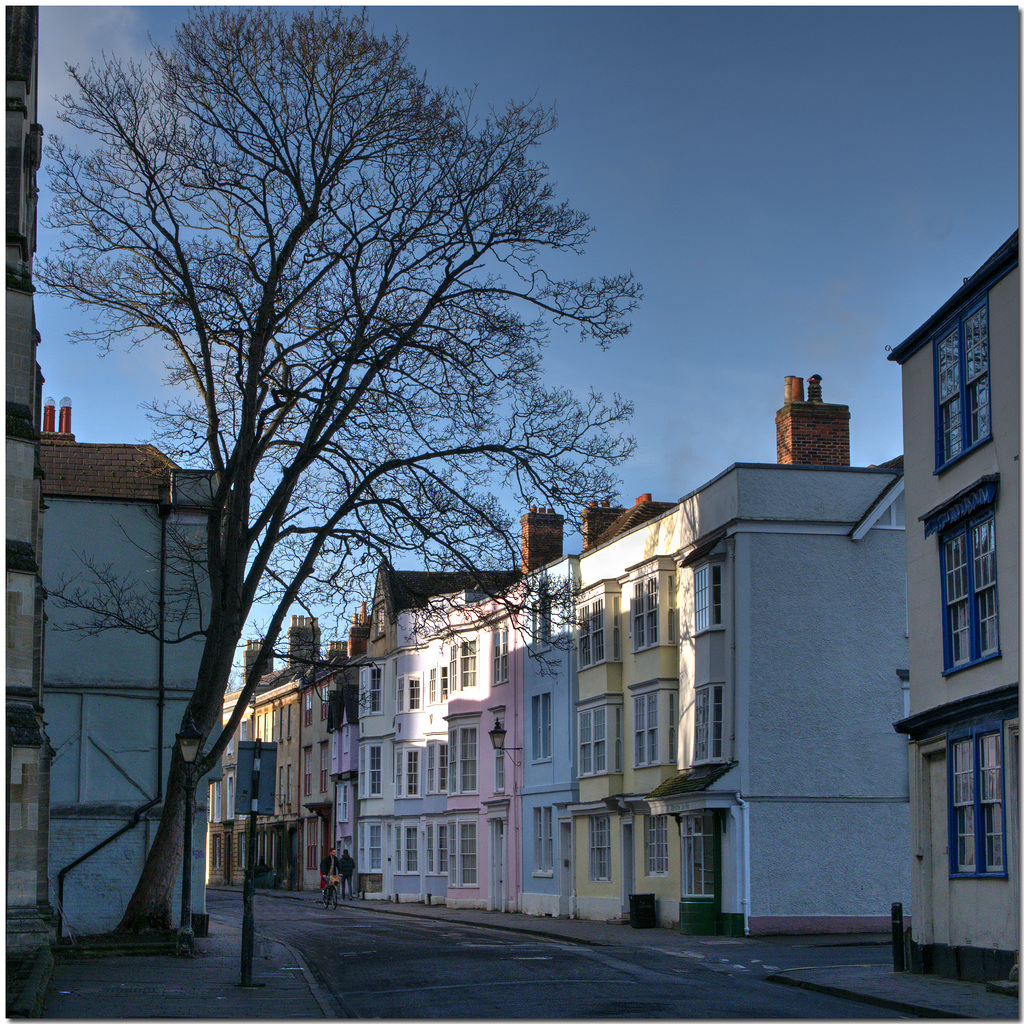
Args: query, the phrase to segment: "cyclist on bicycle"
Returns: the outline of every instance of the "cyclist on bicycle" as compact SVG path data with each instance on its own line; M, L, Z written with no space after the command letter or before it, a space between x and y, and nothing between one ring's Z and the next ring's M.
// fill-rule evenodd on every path
M336 849L332 847L328 855L323 858L320 863L320 872L325 881L323 888L326 890L329 887L337 887L340 881L341 867L341 863L336 854Z

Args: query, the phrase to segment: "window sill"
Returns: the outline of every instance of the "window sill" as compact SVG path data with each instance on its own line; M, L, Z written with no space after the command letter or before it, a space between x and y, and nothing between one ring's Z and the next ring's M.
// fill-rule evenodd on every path
M703 636L709 633L721 633L725 631L725 625L712 625L699 630L694 630L693 637Z
M1009 876L1005 869L1000 872L951 872L949 876L950 880L982 880L986 879L999 880L1007 880Z
M545 878L549 879L554 877L552 870L540 870L532 872L532 877L537 878Z
M978 659L947 668L942 673L943 677L949 677L965 670L970 669L991 661L1001 658L1001 649L979 658Z
M933 476L941 476L947 470L961 462L970 455L981 448L993 440L993 436L991 430L989 435L966 448L956 456L936 467L933 472Z

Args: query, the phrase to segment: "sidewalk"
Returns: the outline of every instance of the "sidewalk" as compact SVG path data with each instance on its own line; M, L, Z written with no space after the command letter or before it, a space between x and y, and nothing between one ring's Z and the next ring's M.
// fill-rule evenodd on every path
M196 959L179 958L171 954L94 956L56 959L39 1016L52 1019L227 1018L262 1020L336 1017L335 1012L298 953L282 943L256 935L252 969L254 987L241 988L241 929L217 925L210 936L196 939Z
M240 989L240 929L214 924L209 937L196 939L198 954L195 960L158 956L117 955L79 961L57 959L40 1016L51 1018L195 1017L265 1019L334 1017L336 1012L298 953L283 943L257 936L252 974L259 987ZM792 969L768 976L774 982L798 986L919 1016L985 1019L1020 1019L1018 997L990 991L982 984L907 973L895 974L889 967L862 967ZM344 912L388 914L442 920L593 945L626 945L654 949L734 947L763 940L680 935L669 928L637 929L615 923L545 918L417 904L359 900L344 904ZM765 939L823 946L887 944L885 935L857 936L820 935ZM312 901L316 893L258 890L257 903L264 898ZM211 887L211 891L241 892L240 888Z

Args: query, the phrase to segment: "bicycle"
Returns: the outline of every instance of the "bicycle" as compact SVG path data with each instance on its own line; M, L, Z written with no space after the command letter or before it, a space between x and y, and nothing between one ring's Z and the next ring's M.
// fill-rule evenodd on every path
M325 908L330 907L337 908L338 900L338 890L340 879L339 875L330 875L323 891L323 904Z

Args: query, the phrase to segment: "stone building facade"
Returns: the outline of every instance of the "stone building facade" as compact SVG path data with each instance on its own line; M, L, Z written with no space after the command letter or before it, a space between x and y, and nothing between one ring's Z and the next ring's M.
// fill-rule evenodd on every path
M32 259L36 246L37 171L41 153L42 128L37 122L38 80L38 9L34 7L6 7L7 54L6 367L7 648L6 669L7 734L7 841L6 908L8 949L30 948L47 943L55 930L47 883L50 747L43 720L43 591L40 573L42 554L42 506L38 453L42 376L35 356L40 337L36 329L32 277Z

